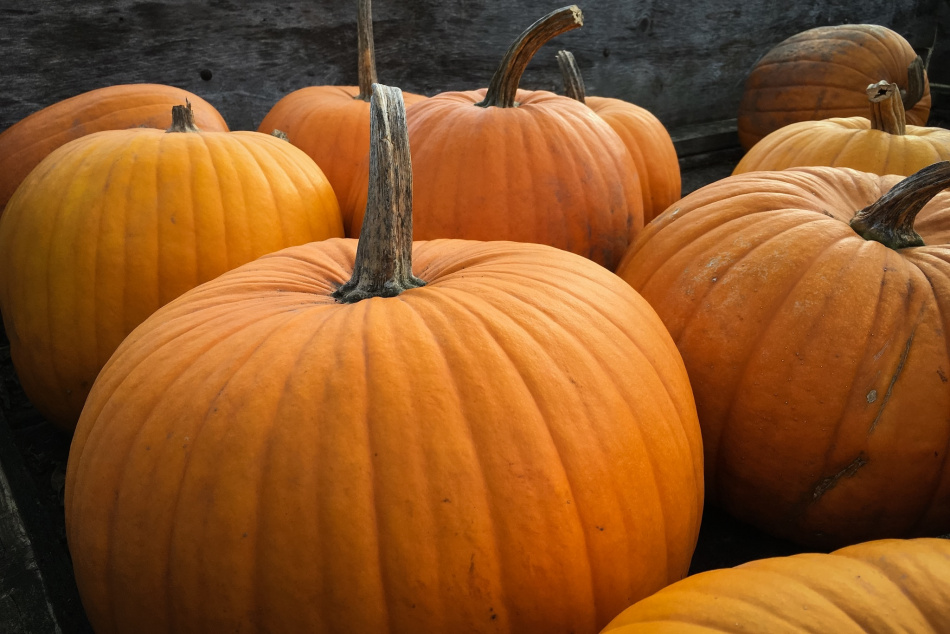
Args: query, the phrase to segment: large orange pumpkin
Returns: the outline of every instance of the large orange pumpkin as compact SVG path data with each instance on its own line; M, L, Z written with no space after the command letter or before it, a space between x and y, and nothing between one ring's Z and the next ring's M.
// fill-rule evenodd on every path
M753 561L735 568L710 571L687 578L626 609L603 630L603 634L735 634L755 632L774 634L893 634L900 631L916 634L944 634L950 630L950 540L921 538L910 540L878 540L844 548L828 554L811 553Z
M698 530L703 496L701 442L686 372L671 340L649 305L615 275L579 256L541 245L450 240L411 243L409 156L397 89L377 88L374 109L374 149L371 206L362 238L311 243L263 257L196 288L161 309L128 336L97 379L75 434L68 461L66 508L68 542L83 603L96 632L408 632L596 632L624 607L686 574Z
M768 134L786 125L800 121L845 117L862 116L868 111L864 87L883 80L900 86L909 124L921 126L926 125L931 105L930 89L922 63L912 47L900 34L883 26L867 24L818 27L793 35L770 50L756 63L746 80L738 111L738 133L741 144L747 150Z
M147 128L98 132L75 140L50 153L24 181L0 218L0 303L14 366L26 394L42 414L66 431L73 428L97 372L128 333L158 307L196 285L263 254L296 244L342 235L342 223L333 190L312 160L287 142L255 132L205 132L192 128L189 108L175 106L181 118L170 132Z
M323 170L337 195L346 224L352 216L354 211L347 206L354 189L365 192L367 185L366 176L358 171L369 150L369 110L370 88L377 78L375 63L371 0L359 0L357 27L359 60L358 69L359 86L309 86L294 91L281 98L266 115L257 130L270 135L276 129L286 134L288 140L308 154ZM407 105L423 100L424 96L404 92L404 98Z
M612 269L643 224L643 206L636 166L620 138L603 119L591 115L591 109L575 100L549 92L518 90L518 83L526 65L541 46L557 34L582 26L582 14L575 5L550 13L527 29L508 50L488 89L438 94L406 109L413 154L415 222L415 239L456 238L544 243L579 254ZM365 190L347 207L355 212L347 229L347 235L358 236L366 201Z
M682 352L696 396L705 447L707 495L735 515L776 535L823 547L887 537L932 535L950 531L950 470L945 469L950 441L950 323L950 193L933 194L950 183L950 163L941 162L908 179L829 167L794 168L734 175L693 192L648 225L617 271L655 307Z
M648 222L681 197L681 175L678 157L669 132L656 116L646 109L621 99L592 96L587 96L583 78L572 53L562 49L557 56L566 87L566 95L587 105L620 136L635 162L643 200L644 223Z
M206 131L228 131L227 125L215 108L199 96L175 87L156 84L125 84L96 89L56 103L28 116L0 134L0 214L15 190L31 170L50 152L73 139L98 131L139 127L166 129L171 125L171 107L188 102L192 104L196 124Z
M898 85L882 81L868 86L869 113L867 117L830 118L820 121L806 121L790 124L771 133L757 143L742 158L734 170L734 174L760 170L774 170L797 166L820 165L852 168L877 174L897 174L907 176L930 164L950 158L950 131L943 128L907 125Z

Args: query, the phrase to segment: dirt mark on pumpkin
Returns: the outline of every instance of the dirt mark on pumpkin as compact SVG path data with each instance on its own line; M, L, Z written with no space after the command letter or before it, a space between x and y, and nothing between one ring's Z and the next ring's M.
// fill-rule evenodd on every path
M902 372L909 354L916 330L916 327L908 339L902 352L896 370L892 376L877 413L868 430L868 436L873 432L883 414L884 409L891 397L894 386Z
M842 478L854 476L860 468L868 464L869 460L862 451L854 460L834 475L829 477L824 478L817 483L812 492L811 499L811 503L815 503L829 490L835 487Z

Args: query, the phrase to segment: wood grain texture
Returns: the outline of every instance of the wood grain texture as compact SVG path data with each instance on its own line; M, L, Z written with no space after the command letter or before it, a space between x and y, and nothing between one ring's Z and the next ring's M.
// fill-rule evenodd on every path
M140 82L168 83L194 92L214 103L233 129L255 129L271 106L282 96L306 85L357 84L356 1L290 0L275 4L263 0L190 2L185 0L87 2L75 3L64 0L6 0L0 7L0 53L5 61L0 70L0 130L48 104L88 90L117 83ZM563 91L555 51L569 47L583 70L589 94L625 99L652 111L667 127L734 118L746 73L760 56L788 36L812 26L860 21L889 26L909 39L914 46L930 46L940 0L876 0L829 3L817 0L780 4L759 0L742 3L718 0L680 2L600 0L582 5L586 25L546 46L527 68L522 88ZM556 8L556 3L525 0L408 0L373 3L379 82L422 94L485 87L509 43L536 17Z

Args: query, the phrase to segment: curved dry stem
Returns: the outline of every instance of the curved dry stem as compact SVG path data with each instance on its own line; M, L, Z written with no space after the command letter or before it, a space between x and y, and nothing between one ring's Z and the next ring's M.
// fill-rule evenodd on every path
M925 69L923 59L918 55L908 67L907 71L908 81L908 86L907 90L900 93L905 110L910 110L917 104L924 95L926 83Z
M516 107L515 98L522 75L527 65L538 50L555 36L583 25L583 16L580 9L575 4L554 11L543 17L527 28L509 48L492 78L484 100L474 105L482 107Z
M866 239L877 241L893 249L921 246L925 244L914 228L914 222L919 211L938 193L950 186L950 161L942 161L926 167L901 181L877 201L856 213L850 224L857 233Z

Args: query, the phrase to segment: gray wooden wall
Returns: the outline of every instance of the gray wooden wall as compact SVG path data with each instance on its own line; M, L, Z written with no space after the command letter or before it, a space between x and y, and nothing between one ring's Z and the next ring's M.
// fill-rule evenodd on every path
M212 0L205 2L178 0L0 0L0 130L48 104L91 89L117 83L148 82L174 84L205 97L220 110L233 129L254 129L272 105L284 94L307 85L356 83L355 0ZM561 90L555 55L560 47L573 51L585 75L589 94L622 98L650 109L669 127L734 118L745 75L757 59L779 41L799 31L819 25L866 22L889 26L906 36L916 48L931 45L938 11L944 13L948 0L797 0L793 2L770 0L580 0L586 26L566 34L545 47L526 71L522 87ZM373 4L379 81L429 95L440 91L484 87L511 40L536 18L569 2L544 0L378 0Z

